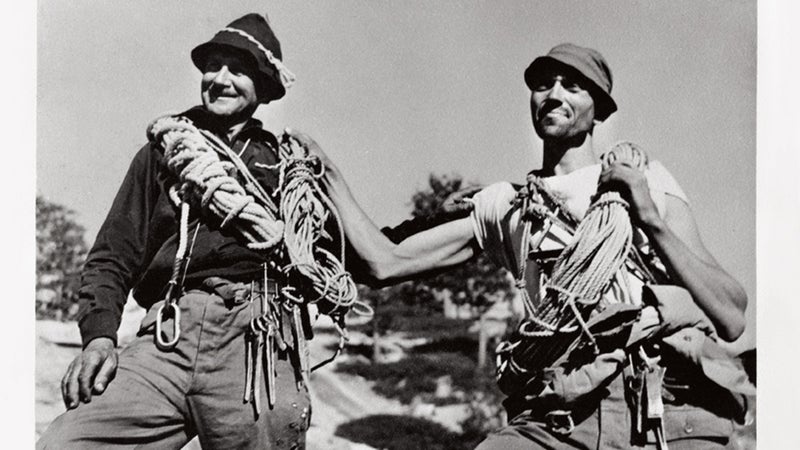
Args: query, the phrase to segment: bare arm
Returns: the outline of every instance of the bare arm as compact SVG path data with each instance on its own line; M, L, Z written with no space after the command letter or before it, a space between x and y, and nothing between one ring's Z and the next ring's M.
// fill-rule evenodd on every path
M721 338L727 341L733 341L743 333L745 325L744 311L747 303L746 294L739 283L724 271L702 243L694 217L688 205L682 199L666 194L666 211L664 217L660 216L652 200L646 178L642 173L623 162L615 164L601 174L600 181L602 188L619 190L631 204L632 219L641 227L655 246L660 257L675 280L689 291L698 305L708 316Z
M455 220L416 234L397 244L390 241L369 218L356 201L344 179L336 167L325 155L317 144L309 136L296 132L291 133L314 154L318 156L325 167L325 175L321 181L341 217L346 236L354 248L366 263L372 276L382 282L389 283L398 282L404 279L429 273L465 262L474 256L475 243L471 224L468 218Z

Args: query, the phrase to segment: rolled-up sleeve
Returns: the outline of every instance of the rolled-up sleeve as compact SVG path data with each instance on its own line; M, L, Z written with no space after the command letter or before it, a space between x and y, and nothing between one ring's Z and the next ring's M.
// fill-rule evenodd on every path
M494 263L516 273L518 266L516 256L521 239L520 214L519 208L513 207L512 202L516 195L516 191L510 183L501 182L490 185L479 192L470 200L474 206L470 217L475 238L479 246Z

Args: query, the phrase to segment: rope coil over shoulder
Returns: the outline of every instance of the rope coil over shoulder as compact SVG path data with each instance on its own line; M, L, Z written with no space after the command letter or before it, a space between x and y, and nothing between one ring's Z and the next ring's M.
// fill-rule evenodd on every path
M322 176L321 165L300 143L286 133L280 140L278 165L269 167L279 171L279 184L275 193L270 194L261 186L238 155L220 139L208 131L197 128L188 118L181 116L164 116L155 120L147 129L148 139L164 150L163 160L177 181L169 189L169 196L181 211L179 246L164 306L158 315L157 324L160 332L162 319L170 316L179 317L179 310L174 304L180 296L180 275L186 264L187 231L189 208L201 209L220 220L220 227L233 230L250 249L263 252L265 260L282 261L281 269L287 276L294 272L308 281L316 298L307 298L298 290L290 286L283 287L282 295L297 305L320 304L320 310L333 318L341 335L345 340L344 317L349 310L370 315L371 310L357 301L357 289L349 273L344 270L344 241L339 243L339 255L335 255L319 246L326 222L331 216L335 219L341 240L344 235L338 215L332 203L319 186L317 179ZM170 349L177 343L180 330L176 319L172 339L167 339L162 332L156 334L157 344ZM280 202L276 205L272 196L280 196Z
M516 277L518 286L524 286L529 253L537 250L551 227L555 224L574 234L573 239L558 256L549 277L543 275L538 304L534 303L525 288L520 289L527 316L518 329L518 343L498 349L499 372L513 366L516 373L537 373L560 362L581 342L589 346L595 356L601 351L588 322L592 312L598 310L603 294L615 279L626 286L625 263L632 251L633 232L628 212L628 205L617 192L609 191L596 195L584 218L579 221L569 214L565 204L555 195L539 177L531 174L526 187L521 190L519 195L524 223L523 240L519 257L519 272ZM628 160L642 171L647 167L647 155L638 147L626 141L614 146L602 159L603 169L620 159ZM544 220L536 241L532 240L531 226L534 219Z

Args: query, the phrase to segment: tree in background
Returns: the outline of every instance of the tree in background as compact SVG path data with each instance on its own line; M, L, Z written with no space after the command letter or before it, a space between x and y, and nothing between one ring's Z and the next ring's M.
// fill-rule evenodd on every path
M85 229L74 220L74 211L45 199L41 196L36 197L36 241L37 247L36 270L37 277L36 286L36 311L37 319L71 320L75 318L78 308L77 303L80 280L80 270L87 254L87 246L84 239Z
M486 327L486 313L492 305L500 301L510 301L514 294L512 282L505 270L494 265L483 252L467 263L420 282L432 291L444 293L457 305L468 305L479 319L478 369L482 369L486 363L487 355L488 335ZM429 217L442 213L446 201L458 192L476 190L476 186L465 184L460 176L456 175L451 176L431 174L429 178L429 188L416 192L412 197L413 217Z
M478 357L478 368L482 369L486 365L488 337L485 322L485 313L495 302L509 300L513 295L512 283L504 271L493 264L482 254L468 262L438 275L379 289L373 289L360 285L359 296L375 309L370 331L373 337L372 362L380 362L380 336L390 330L434 337L460 328L464 321L442 317L442 299L446 298L456 305L468 307L479 322ZM454 194L478 190L478 186L465 184L460 176L430 174L427 187L413 194L411 201L413 218L423 219L424 227L434 226L442 221L460 217L451 205ZM445 203L450 203L450 207L444 208Z
M412 334L420 333L428 335L437 331L430 328L446 326L441 319L441 307L427 287L412 281L382 288L373 288L363 285L359 285L359 297L362 301L366 301L374 310L374 315L370 323L369 333L372 337L372 345L371 360L376 363L383 362L381 347L381 337L388 331L402 332Z

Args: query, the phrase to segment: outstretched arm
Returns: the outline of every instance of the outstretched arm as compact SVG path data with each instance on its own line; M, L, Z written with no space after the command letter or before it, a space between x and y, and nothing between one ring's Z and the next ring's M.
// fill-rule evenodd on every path
M314 154L319 157L325 168L325 175L321 181L341 217L346 236L355 250L365 262L372 277L383 283L392 283L433 272L465 262L475 255L475 245L472 227L468 218L451 221L408 237L398 244L391 242L379 229L359 206L338 169L327 157L318 145L307 135L294 131L293 135Z
M691 293L696 303L707 315L715 327L719 336L726 341L733 341L743 333L745 326L744 312L747 302L746 294L739 283L724 271L702 243L694 217L688 205L682 199L666 194L666 210L664 216L660 216L652 199L645 175L625 162L617 162L600 175L600 188L617 190L629 201L632 219L648 236L674 279Z

